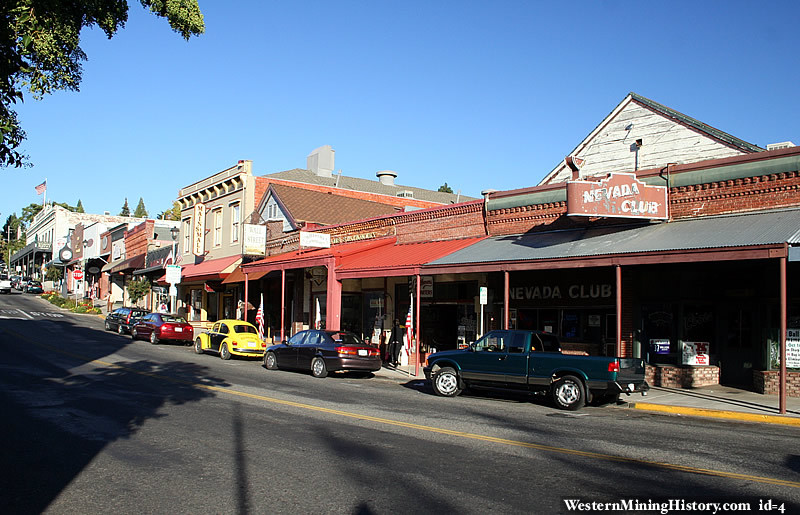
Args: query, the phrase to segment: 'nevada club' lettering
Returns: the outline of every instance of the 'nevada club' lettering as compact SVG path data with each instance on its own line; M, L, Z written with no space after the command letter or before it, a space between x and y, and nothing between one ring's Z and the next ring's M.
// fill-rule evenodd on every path
M613 295L612 284L588 284L586 285L570 285L565 289L566 297L562 295L561 287L557 285L553 286L521 286L510 288L509 295L512 300L533 300L544 299L542 300L567 298L574 299L609 298Z
M612 173L604 180L599 182L587 181L568 181L567 186L567 215L644 218L651 218L662 219L668 218L667 211L667 188L662 186L650 186L637 179L635 174L625 173Z

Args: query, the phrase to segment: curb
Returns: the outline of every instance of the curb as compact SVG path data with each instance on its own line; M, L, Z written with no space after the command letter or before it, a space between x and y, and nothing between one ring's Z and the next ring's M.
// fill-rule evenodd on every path
M649 403L631 403L631 407L636 409L681 415L707 417L750 422L765 423L781 425L796 426L800 427L800 418L780 415L766 415L729 411L665 405Z

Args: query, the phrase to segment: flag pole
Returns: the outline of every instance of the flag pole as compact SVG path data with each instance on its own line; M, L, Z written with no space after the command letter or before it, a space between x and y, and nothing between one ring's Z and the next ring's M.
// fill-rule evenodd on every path
M46 204L46 200L47 182L47 178L45 178L45 188L43 198L43 208Z

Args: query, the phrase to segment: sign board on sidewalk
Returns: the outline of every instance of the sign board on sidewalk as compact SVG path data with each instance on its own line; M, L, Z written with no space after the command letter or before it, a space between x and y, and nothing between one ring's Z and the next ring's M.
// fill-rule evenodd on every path
M77 269L73 271L72 275L74 280L79 281L83 279L84 275L83 271L79 269Z
M480 287L480 304L485 306L488 302L488 288L486 287Z
M786 346L786 364L787 368L800 368L800 329L787 329Z
M173 285L181 282L181 265L166 265L166 280L168 283Z

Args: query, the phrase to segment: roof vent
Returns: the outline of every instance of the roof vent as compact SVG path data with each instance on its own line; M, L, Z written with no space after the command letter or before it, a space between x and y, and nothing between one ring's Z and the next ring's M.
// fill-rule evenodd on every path
M790 141L786 141L784 142L768 144L766 148L769 151L778 149L782 149L795 147L794 143Z
M397 176L396 172L388 170L384 170L382 171L378 171L376 174L381 184L388 186L395 186L394 181Z
M313 172L316 176L328 178L332 178L332 172L334 168L335 152L330 145L324 145L312 151L307 157L307 169Z
M405 190L397 192L396 196L404 198L413 198L414 196L412 191L408 190Z

